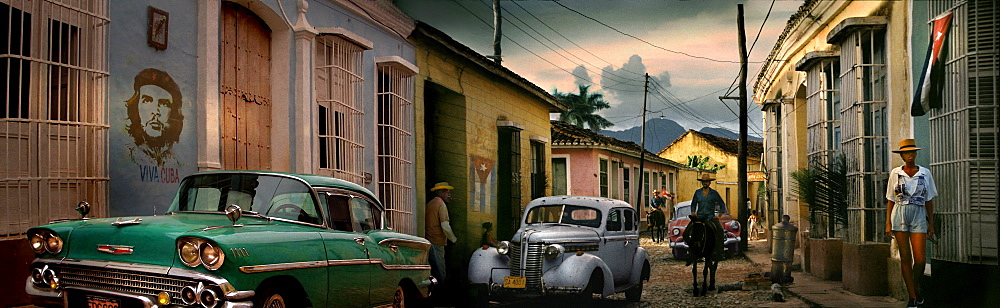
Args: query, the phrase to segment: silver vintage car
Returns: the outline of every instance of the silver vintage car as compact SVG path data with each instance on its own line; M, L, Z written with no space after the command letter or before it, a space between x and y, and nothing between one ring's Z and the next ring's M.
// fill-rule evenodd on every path
M591 298L594 293L605 296L624 291L628 301L640 301L644 281L648 281L650 273L650 263L647 252L639 244L639 219L636 211L626 202L608 198L584 196L551 196L533 200L527 206L519 229L510 241L502 241L496 248L488 247L476 250L471 258L469 266L469 280L478 290L480 298L501 295L575 294L583 298Z

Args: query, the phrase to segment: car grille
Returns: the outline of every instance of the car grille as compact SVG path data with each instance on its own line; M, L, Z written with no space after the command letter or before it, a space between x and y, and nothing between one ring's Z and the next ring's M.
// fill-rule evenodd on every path
M526 288L530 290L541 290L542 265L544 257L543 252L543 244L539 243L529 243L526 245L519 243L512 243L511 248L511 275L516 276L525 277L526 284Z
M99 269L71 266L59 266L55 269L60 277L60 284L67 286L73 286L92 289L110 290L145 295L155 298L158 293L167 292L172 299L171 304L178 305L183 305L180 294L185 286L197 284L198 281L161 276L138 272L115 269Z

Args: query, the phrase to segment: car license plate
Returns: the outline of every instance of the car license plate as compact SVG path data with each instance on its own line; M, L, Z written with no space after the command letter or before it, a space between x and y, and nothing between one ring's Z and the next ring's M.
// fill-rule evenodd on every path
M504 278L504 282L503 287L506 288L522 288L522 289L526 287L526 279L527 278L523 277L508 276Z
M87 295L86 298L87 308L119 308L119 301L116 299Z

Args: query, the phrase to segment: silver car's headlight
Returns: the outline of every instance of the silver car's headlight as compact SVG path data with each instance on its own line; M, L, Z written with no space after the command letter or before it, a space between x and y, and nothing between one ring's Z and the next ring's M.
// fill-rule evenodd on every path
M501 255L505 255L509 252L510 246L510 242L508 241L501 241L497 246L497 252Z
M544 252L546 258L551 259L555 259L565 251L564 247L558 244L553 244L545 247Z

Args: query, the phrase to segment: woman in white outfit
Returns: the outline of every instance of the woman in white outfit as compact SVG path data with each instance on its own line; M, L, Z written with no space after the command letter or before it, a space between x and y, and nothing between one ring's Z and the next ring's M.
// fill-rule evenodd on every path
M894 168L889 174L886 196L887 201L887 217L885 229L886 234L895 238L900 253L901 271L909 296L908 307L917 307L923 304L923 297L916 294L924 271L926 258L926 240L934 234L933 205L932 199L937 195L937 190L930 170L915 164L917 153L921 148L916 147L914 139L906 139L899 142L900 148L891 152L898 153L904 162L903 166Z

